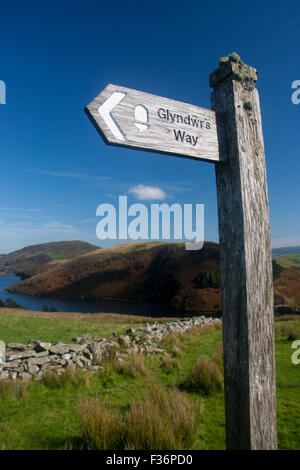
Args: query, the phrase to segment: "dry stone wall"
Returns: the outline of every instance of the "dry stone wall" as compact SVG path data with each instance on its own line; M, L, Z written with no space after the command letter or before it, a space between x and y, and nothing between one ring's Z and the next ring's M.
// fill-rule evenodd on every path
M92 338L87 334L74 338L72 344L65 344L60 341L53 345L49 343L31 339L27 345L16 343L10 343L6 345L6 363L0 363L0 380L17 380L27 381L31 379L40 380L46 372L54 372L61 375L68 369L79 368L83 370L101 371L101 362L110 355L113 354L121 361L131 353L143 353L147 354L158 353L164 353L164 349L159 344L165 335L174 332L182 332L197 326L205 326L221 324L222 320L201 316L174 321L149 323L139 327L127 329L125 336L112 333L109 338Z

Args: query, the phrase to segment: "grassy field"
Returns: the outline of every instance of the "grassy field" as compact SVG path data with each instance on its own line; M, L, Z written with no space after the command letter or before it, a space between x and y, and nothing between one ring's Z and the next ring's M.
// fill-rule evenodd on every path
M191 391L186 385L190 383L191 372L200 358L214 358L219 350L223 332L219 328L186 333L181 336L171 335L165 339L164 345L169 353L168 357L148 356L135 362L129 367L121 368L113 361L105 362L102 374L84 374L64 381L32 382L25 386L18 384L0 384L0 449L57 449L74 448L75 443L82 438L83 426L82 403L87 403L87 399L95 404L95 400L107 409L111 405L118 415L133 418L127 414L131 403L143 403L143 398L153 390L153 384L156 383L160 394L172 395L187 408L192 407L194 411L193 422L197 430L191 448L202 449L225 449L224 395L222 390L205 395ZM296 366L291 363L292 340L300 337L300 321L283 321L276 323L277 399L278 409L278 436L280 449L300 449L300 365ZM72 337L84 333L89 333L99 336L107 336L114 331L121 332L136 324L131 316L122 322L118 317L106 317L107 321L98 321L60 318L17 316L10 314L0 314L0 338L8 342L13 341L26 342L32 338L53 342L57 340L70 341Z
M28 317L8 315L0 315L0 336L3 342L19 342L27 344L30 339L38 339L47 342L55 342L59 340L66 343L71 343L73 337L83 334L91 334L92 336L105 337L113 332L120 333L125 330L126 326L121 320L112 322L105 322L87 321L74 319L70 320L65 318L46 318ZM129 323L133 327L139 324L137 320Z
M293 266L296 267L300 267L300 253L295 253L297 254L293 254L279 255L273 258L276 260L277 264L278 263L284 267L289 267Z

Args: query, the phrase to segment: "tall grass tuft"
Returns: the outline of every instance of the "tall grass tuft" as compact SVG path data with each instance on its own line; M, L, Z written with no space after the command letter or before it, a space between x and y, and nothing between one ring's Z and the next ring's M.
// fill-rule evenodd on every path
M41 381L46 387L51 389L66 388L71 386L75 386L84 385L85 387L89 387L90 381L90 373L86 371L83 371L79 369L66 369L64 373L60 374L60 375L55 372L49 371L50 372L45 372Z
M4 397L14 397L17 399L21 399L25 398L28 384L19 380L11 381L13 380L3 380L5 381L0 381L0 394Z
M299 339L300 339L300 326L298 325L289 325L282 323L276 323L275 326L276 335L280 340L285 341L293 341Z
M93 399L85 400L80 406L82 436L77 440L76 448L99 450L172 450L191 449L195 447L196 442L200 435L197 420L197 412L195 405L182 393L176 389L166 390L160 385L154 381L144 395L143 400L139 402L134 402L130 405L125 414L122 414L108 403L100 402L99 397Z
M217 346L216 352L215 352L213 357L214 361L218 364L221 369L223 369L224 365L223 363L224 361L224 356L223 343L221 342L219 342Z
M161 369L167 374L171 373L174 369L179 369L180 367L180 365L179 360L168 355L165 355L161 357L160 366Z
M210 358L200 358L194 365L190 372L185 379L181 386L185 390L191 392L195 392L205 396L209 396L221 391L224 387L224 383L223 374L219 366L216 361Z
M121 362L117 362L115 366L117 373L129 377L133 378L137 378L143 376L148 376L149 372L145 364L142 354L136 353L131 353L126 359Z
M139 377L148 376L150 372L146 366L144 361L144 357L139 353L133 353L124 358L120 359L116 357L111 357L102 362L102 370L100 376L101 381L104 386L106 386L113 383L115 379L117 374L122 375L125 377L137 378Z
M193 449L199 436L199 428L197 422L197 415L194 404L183 394L177 389L167 390L157 383L153 383L151 389L145 394L144 401L139 403L133 403L130 407L125 417L126 426L125 449L130 450L174 450Z
M98 397L94 399L88 399L81 403L79 409L81 417L81 425L83 432L79 446L84 449L93 450L119 450L124 448L123 440L124 430L124 422L123 418L117 410L109 403L100 402Z
M0 395L5 396L6 396L11 393L12 387L12 382L11 382L7 380L1 380L0 383Z
M171 348L171 353L173 357L181 357L183 354L183 352L181 348L175 345L172 347Z
M24 399L26 395L26 391L27 389L28 383L23 382L19 380L16 380L13 387L15 395L17 399Z
M210 325L199 325L189 329L185 331L172 332L165 336L162 341L162 345L168 349L173 352L174 348L184 349L189 346L190 340L196 335L205 335L222 328L222 324L220 323Z

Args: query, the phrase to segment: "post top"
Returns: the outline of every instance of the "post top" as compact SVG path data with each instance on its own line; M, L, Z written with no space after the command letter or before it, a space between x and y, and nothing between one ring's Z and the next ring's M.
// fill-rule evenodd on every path
M226 81L230 80L234 80L240 82L243 87L248 90L252 90L255 86L258 77L258 73L256 69L252 67L245 64L242 60L239 55L234 52L228 56L220 58L219 63L219 67L215 71L210 74L209 79L210 87L217 88Z

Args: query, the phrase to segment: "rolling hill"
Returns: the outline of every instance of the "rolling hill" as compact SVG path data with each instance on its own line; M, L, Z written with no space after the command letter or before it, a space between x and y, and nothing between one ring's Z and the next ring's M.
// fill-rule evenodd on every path
M89 252L99 248L99 247L80 241L65 241L61 242L53 242L29 246L0 257L0 273L13 274L19 275L24 279L51 268L60 263L62 263L75 257Z
M272 252L273 257L277 257L278 255L295 254L300 253L300 246L295 246L291 247L292 246L288 247L274 248L273 247Z
M300 310L300 253L293 254L288 254L276 256L273 260L281 267L280 271L280 275L274 280L274 284L275 298L277 304L285 305L289 307L294 307Z
M65 244L49 244L26 248L5 257L9 262L8 269L25 273L28 278L8 288L8 292L36 296L90 299L113 298L152 302L167 305L171 308L193 312L202 311L221 311L221 303L219 257L219 247L216 243L206 242L202 250L196 251L185 251L185 243L169 243L157 242L121 244L102 249L82 242L65 242ZM273 260L275 304L300 309L300 254L277 255Z
M168 243L154 242L152 243L134 243L117 245L93 251L52 267L10 287L9 292L39 296L50 296L88 299L107 298L119 298L140 301L149 301L167 305L177 309L192 311L206 310L219 311L221 307L220 296L219 248L217 244L207 242L202 250L196 251L186 251L184 243Z

